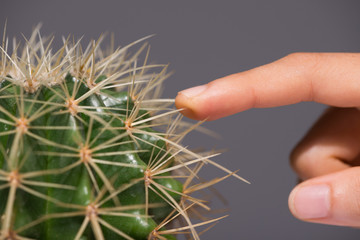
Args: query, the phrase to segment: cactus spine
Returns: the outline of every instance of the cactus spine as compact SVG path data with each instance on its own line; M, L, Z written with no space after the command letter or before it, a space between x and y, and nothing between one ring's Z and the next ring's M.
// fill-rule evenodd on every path
M232 175L240 177L209 159L217 154L194 153L179 144L185 135L194 128L183 122L178 110L171 109L172 99L159 99L162 81L169 76L164 65L147 64L149 50L141 64L137 58L147 48L145 42L133 56L127 53L129 48L146 39L142 39L124 47L105 51L99 47L104 38L92 42L84 50L79 41L75 42L67 38L60 49L54 53L51 47L52 38L42 38L37 28L23 46L14 40L14 50L10 54L8 39L4 36L1 49L0 70L0 187L1 239L174 239L180 233L199 240L197 227L212 223L220 219L195 220L191 217L194 207L208 208L203 200L193 197L192 193L206 188ZM227 172L224 177L205 182L197 181L197 174L206 162Z

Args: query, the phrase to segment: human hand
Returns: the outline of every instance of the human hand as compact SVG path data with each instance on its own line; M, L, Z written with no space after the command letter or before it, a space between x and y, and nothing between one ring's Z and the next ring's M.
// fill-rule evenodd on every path
M303 182L294 188L289 197L289 207L294 216L302 220L320 223L345 226L360 227L360 111L353 107L360 107L360 54L352 53L295 53L269 64L251 70L221 78L204 85L181 91L176 98L176 106L183 109L183 114L191 118L201 120L213 120L252 108L272 107L297 103L304 101L313 101L329 105L338 108L330 108L319 120L294 150L291 156L291 164Z

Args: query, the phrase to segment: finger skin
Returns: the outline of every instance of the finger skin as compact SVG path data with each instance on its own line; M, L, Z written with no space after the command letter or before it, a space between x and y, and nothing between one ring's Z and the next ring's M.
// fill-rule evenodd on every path
M354 167L342 171L315 178L306 181L297 186L291 193L289 197L289 206L290 210L294 216L302 220L312 222L319 223L342 226L360 227L360 167ZM301 196L299 196L299 192L307 187L315 187L318 186L329 186L329 195L326 213L319 218L306 218L306 214L302 213L303 210L301 204ZM304 201L308 204L307 208L311 207L311 200ZM323 206L317 206L320 208Z
M300 178L303 180L331 173L349 168L349 167L359 165L359 161L358 157L360 153L360 111L354 108L329 108L323 115L294 149L291 155L291 165Z
M191 91L187 90L179 92L175 103L177 108L184 109L183 114L191 118L201 120L213 120L252 108L259 108L281 106L306 101L313 101L339 107L360 107L360 54L350 53L298 53L292 54L277 61L245 72L231 75L217 80ZM321 136L325 131L315 127L313 134L314 138L304 140L295 157L294 167L299 173L303 179L310 179L295 187L289 197L289 206L292 213L299 219L312 222L337 225L360 227L360 167L351 167L351 161L355 158L357 149L353 145L346 147L345 142L355 143L347 138L337 149L334 141L328 146L316 144L322 142L315 136ZM341 132L334 131L332 136L341 135ZM349 135L359 136L350 130ZM357 120L354 125L359 125ZM307 157L305 153L311 153ZM326 125L332 126L331 122Z
M186 90L179 92L175 102L177 108L184 108L183 114L191 118L201 120L213 120L252 108L259 108L272 107L292 104L304 101L313 101L339 107L349 107L360 106L360 54L356 53L294 53L272 63L243 72L221 78L204 85L204 91L193 94Z
M293 215L301 220L317 223L345 226L360 227L360 169L359 164L360 144L360 111L354 108L329 108L316 123L294 150L291 155L291 165L301 179L306 180L294 188L289 197L289 208ZM324 193L328 193L328 197L324 198Z

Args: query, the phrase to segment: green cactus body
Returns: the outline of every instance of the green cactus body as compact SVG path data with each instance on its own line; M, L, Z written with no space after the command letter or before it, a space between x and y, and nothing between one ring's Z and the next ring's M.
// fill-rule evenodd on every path
M191 219L191 208L198 206L206 208L204 201L191 197L191 193L205 188L223 179L215 179L209 182L193 183L204 163L216 164L203 155L192 152L178 143L189 130L179 131L180 118L175 116L179 112L168 108L172 101L158 99L161 83L167 76L164 70L159 73L146 73L152 69L165 66L147 65L137 66L137 58L144 46L133 57L127 58L126 50L134 44L112 51L107 55L99 49L98 42L90 44L84 53L78 43L70 44L66 41L63 48L53 54L43 42L34 40L39 31L35 31L19 57L15 51L11 56L6 52L7 40L2 47L0 90L0 185L1 239L79 239L83 240L102 239L175 239L175 235L183 232L199 240L195 228L218 220L214 219L194 224ZM171 228L172 223L181 218L184 226ZM223 168L230 175L237 175Z

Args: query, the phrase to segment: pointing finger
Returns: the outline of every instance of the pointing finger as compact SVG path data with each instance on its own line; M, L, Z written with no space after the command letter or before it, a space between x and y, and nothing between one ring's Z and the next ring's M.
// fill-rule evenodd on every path
M191 118L201 120L206 119L213 120L252 108L257 108L272 107L292 104L304 101L313 101L339 107L347 107L360 106L360 54L354 53L295 53L269 64L240 73L235 74L218 79L207 84L189 89L179 92L175 103L178 108L184 108L183 114Z

